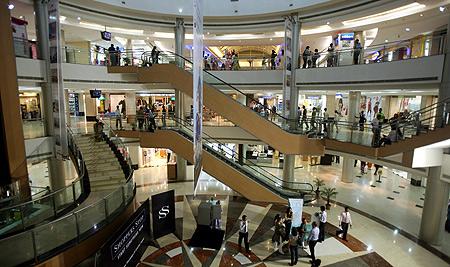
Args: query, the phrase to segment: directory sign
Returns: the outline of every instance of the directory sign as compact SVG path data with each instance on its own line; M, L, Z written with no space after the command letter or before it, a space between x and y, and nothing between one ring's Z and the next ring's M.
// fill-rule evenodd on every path
M150 238L150 219L149 200L147 199L136 211L127 222L123 224L121 228L113 235L101 249L100 264L100 266L117 267L136 266L139 262L142 255L148 246L146 245Z

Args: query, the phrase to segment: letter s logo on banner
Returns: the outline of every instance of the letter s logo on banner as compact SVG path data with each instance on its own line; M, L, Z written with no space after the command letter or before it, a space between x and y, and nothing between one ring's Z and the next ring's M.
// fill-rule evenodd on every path
M167 204L165 207L164 205L158 213L159 217L159 219L163 219L167 217L167 216L170 212L169 207Z

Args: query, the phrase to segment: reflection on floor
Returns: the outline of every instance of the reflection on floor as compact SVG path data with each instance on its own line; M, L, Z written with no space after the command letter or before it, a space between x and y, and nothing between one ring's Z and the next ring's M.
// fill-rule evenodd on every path
M140 267L149 266L287 266L290 261L290 256L287 245L282 246L284 254L275 251L271 241L273 233L273 219L276 214L283 214L286 208L285 206L263 203L249 202L240 196L216 195L216 198L221 200L223 210L221 228L226 231L221 249L217 250L189 247L189 241L196 228L196 220L197 208L201 200L207 200L211 195L198 195L194 198L191 194L182 197L177 197L176 210L176 229L175 233L164 236L156 240L157 246L149 246L141 259ZM326 226L326 240L316 246L316 256L322 260L322 266L406 266L410 267L419 266L448 266L445 262L403 237L395 235L387 228L357 214L354 217L354 226L350 231L349 241L344 241L334 235L337 229L337 215L342 209L338 207L333 207L329 212L329 222ZM251 253L246 253L244 249L239 249L237 242L238 238L239 219L244 214L248 216L249 224L249 238ZM309 266L309 250L300 248L298 252L300 256L298 266ZM310 221L310 214L317 212L317 207L305 207L303 215Z

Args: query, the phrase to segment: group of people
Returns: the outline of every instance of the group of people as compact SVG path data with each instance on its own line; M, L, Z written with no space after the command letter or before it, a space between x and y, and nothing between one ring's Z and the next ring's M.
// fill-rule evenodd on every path
M327 217L328 215L325 206L321 206L320 211L314 214L310 227L305 217L302 218L300 226L296 227L292 227L293 217L293 211L289 206L283 216L277 214L274 219L274 233L272 237L272 240L275 251L277 251L281 254L284 254L283 249L283 245L288 245L291 258L290 266L297 265L298 259L298 248L306 249L305 245L307 242L309 248L311 260L311 266L320 266L321 261L315 258L315 248L317 243L325 241L325 226L327 222ZM339 217L339 229L336 233L336 235L347 241L348 228L352 226L351 216L346 206Z
M119 66L120 64L121 52L119 46L116 46L115 48L114 44L111 44L109 48L108 47L108 52L110 64L112 66Z
M306 46L306 47L301 55L303 62L302 68L315 68L319 65L317 61L320 57L323 51L319 52L318 48L313 50L315 51L311 51L310 46ZM338 58L336 53L334 44L330 42L330 44L326 50L327 51L326 58L327 67L334 67L338 65ZM353 51L352 49L353 59L353 64L359 64L360 60L360 55L362 50L362 46L358 38L354 42Z
M137 118L138 126L139 130L143 130L145 126L147 131L153 132L157 129L156 120L157 115L158 111L156 104L151 105L145 104L146 105L141 105L137 111L136 120ZM167 114L169 119L173 120L175 115L175 105L169 102L166 106L164 103L161 107L161 122L163 127L167 126L166 125Z
M321 117L319 113L320 109L313 107L311 113L311 115L308 119L308 111L304 105L297 108L297 119L299 128L303 130L305 125L305 130L312 130L316 131L319 126L319 132L327 136L331 132L335 129L337 134L339 132L339 128L338 123L342 117L342 113L336 110L331 116L327 108L324 108ZM319 116L321 121L319 123Z

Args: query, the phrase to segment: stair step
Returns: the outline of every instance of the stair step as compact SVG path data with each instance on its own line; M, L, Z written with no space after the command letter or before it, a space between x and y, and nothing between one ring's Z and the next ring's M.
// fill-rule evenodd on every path
M118 171L122 171L122 169L120 165L103 165L97 166L94 164L95 165L90 164L92 165L87 165L87 167L88 173L92 174L100 172L105 172Z
M86 164L87 165L97 163L95 164L111 163L115 163L119 164L119 162L117 158L115 157L101 158L97 156L98 157L91 156L93 157L88 157L84 158L84 160Z
M97 181L90 181L91 188L92 187L102 186L115 185L120 185L125 183L125 179L124 178L122 179L107 180Z
M91 187L91 191L93 192L104 191L112 191L117 190L118 187L119 189L119 185L115 184L111 185L109 185L95 186Z
M122 172L120 173L102 174L95 174L91 175L89 172L89 177L90 181L98 181L111 180L124 179L125 177L124 173Z

